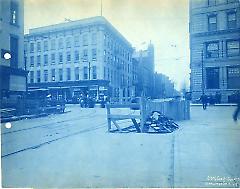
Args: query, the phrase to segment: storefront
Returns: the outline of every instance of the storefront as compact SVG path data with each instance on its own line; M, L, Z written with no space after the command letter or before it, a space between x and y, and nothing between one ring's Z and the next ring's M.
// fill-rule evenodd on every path
M84 80L82 81L78 81L58 82L38 83L29 84L27 89L37 88L41 88L48 89L50 94L55 98L57 99L59 98L63 98L67 101L71 101L87 95L96 99L97 100L99 100L102 95L108 96L109 82L110 81L102 80Z

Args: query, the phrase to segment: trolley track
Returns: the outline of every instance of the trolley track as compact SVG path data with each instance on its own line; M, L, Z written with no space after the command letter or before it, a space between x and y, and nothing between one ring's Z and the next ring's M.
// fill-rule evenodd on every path
M68 122L81 120L84 119L88 119L94 117L96 113L96 110L94 110L94 112L89 113L86 115L85 115L74 117L70 119L54 122L49 123L41 125L39 125L31 127L15 130L2 133L0 134L3 135L10 134L18 132L30 130L38 128L42 128L52 126L54 127L55 124L59 124Z
M36 130L35 132L38 132L36 129L40 129L39 132L39 138L36 139L42 141L42 138L44 141L40 142L36 142L36 144L31 144L28 146L24 143L19 149L13 150L8 150L11 151L1 155L2 159L3 158L22 152L29 150L38 148L47 144L66 138L79 134L97 130L106 127L107 123L107 121L105 121L101 123L96 126L86 128L79 130L75 128L79 128L79 124L73 123L80 120L90 119L96 116L97 112L96 110L93 111L87 114L80 116L74 117L70 119L39 125L33 127L21 129L13 131L2 133L3 136L7 137L6 139L2 140L2 147L6 144L10 145L11 147L11 143L17 143L18 137L16 137L17 139L13 136L14 140L6 140L8 139L7 135L12 134L23 133L23 131L26 138L27 134L26 131ZM46 140L45 141L43 137L50 137L50 139ZM49 130L42 130L43 129L51 129ZM64 125L61 123L65 123ZM4 153L3 150L2 153ZM120 111L122 110L117 110ZM89 123L92 124L94 123Z
M92 131L93 131L106 127L107 123L105 122L103 123L101 123L97 126L84 129L68 134L60 137L45 141L41 143L35 144L37 145L32 145L28 147L23 148L9 153L2 155L0 156L3 158L16 154L22 152L29 150L36 149L43 146L51 143L54 142L73 136L80 134L85 133Z

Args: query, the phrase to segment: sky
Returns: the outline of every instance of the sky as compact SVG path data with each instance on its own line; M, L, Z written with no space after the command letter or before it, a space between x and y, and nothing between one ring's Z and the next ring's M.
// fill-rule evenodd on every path
M190 74L189 64L190 60L189 56L188 11L188 0L106 0L102 0L102 14L136 49L146 48L146 45L151 41L155 49L155 71L167 75L174 82L177 89L179 89L185 84L189 85L189 72ZM101 0L24 0L24 5L25 33L28 33L28 29L65 22L65 18L72 20L78 20L84 18L97 16L101 16Z

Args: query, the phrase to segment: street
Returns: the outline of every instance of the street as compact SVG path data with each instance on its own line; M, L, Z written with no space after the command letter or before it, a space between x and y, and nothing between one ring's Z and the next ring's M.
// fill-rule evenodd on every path
M2 179L3 187L240 187L240 120L237 124L232 120L233 106L211 106L205 111L199 106L191 106L191 120L178 122L181 128L170 134L124 133L107 133L106 110L101 108L87 109L80 108L79 105L68 105L64 114L57 114L46 117L22 120L13 122L11 129L5 128L5 124L1 124L2 152ZM124 121L123 125L127 126L130 121Z

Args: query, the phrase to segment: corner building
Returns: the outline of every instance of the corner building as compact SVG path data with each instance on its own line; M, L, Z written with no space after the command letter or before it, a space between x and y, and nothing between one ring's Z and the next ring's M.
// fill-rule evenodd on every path
M26 91L26 83L27 71L25 70L24 57L24 52L23 48L24 44L24 13L23 8L24 4L23 0L1 0L0 3L0 55L1 53L0 62L0 97L1 97L0 101L2 102L2 99L15 98L19 95L24 95ZM7 53L11 58L5 58Z
M221 94L221 102L230 102L231 95L235 92L240 89L240 14L240 4L239 0L191 0L190 3L190 63L191 71L190 84L193 102L194 101L199 98L203 92L209 95L219 93Z
M27 67L29 71L28 80L28 84L29 90L42 89L42 88L49 89L51 94L55 96L63 95L64 99L70 99L81 94L88 94L97 97L102 94L112 97L120 97L129 96L135 91L132 82L132 55L133 49L130 43L103 17L99 16L80 20L32 29L25 36L25 56Z

